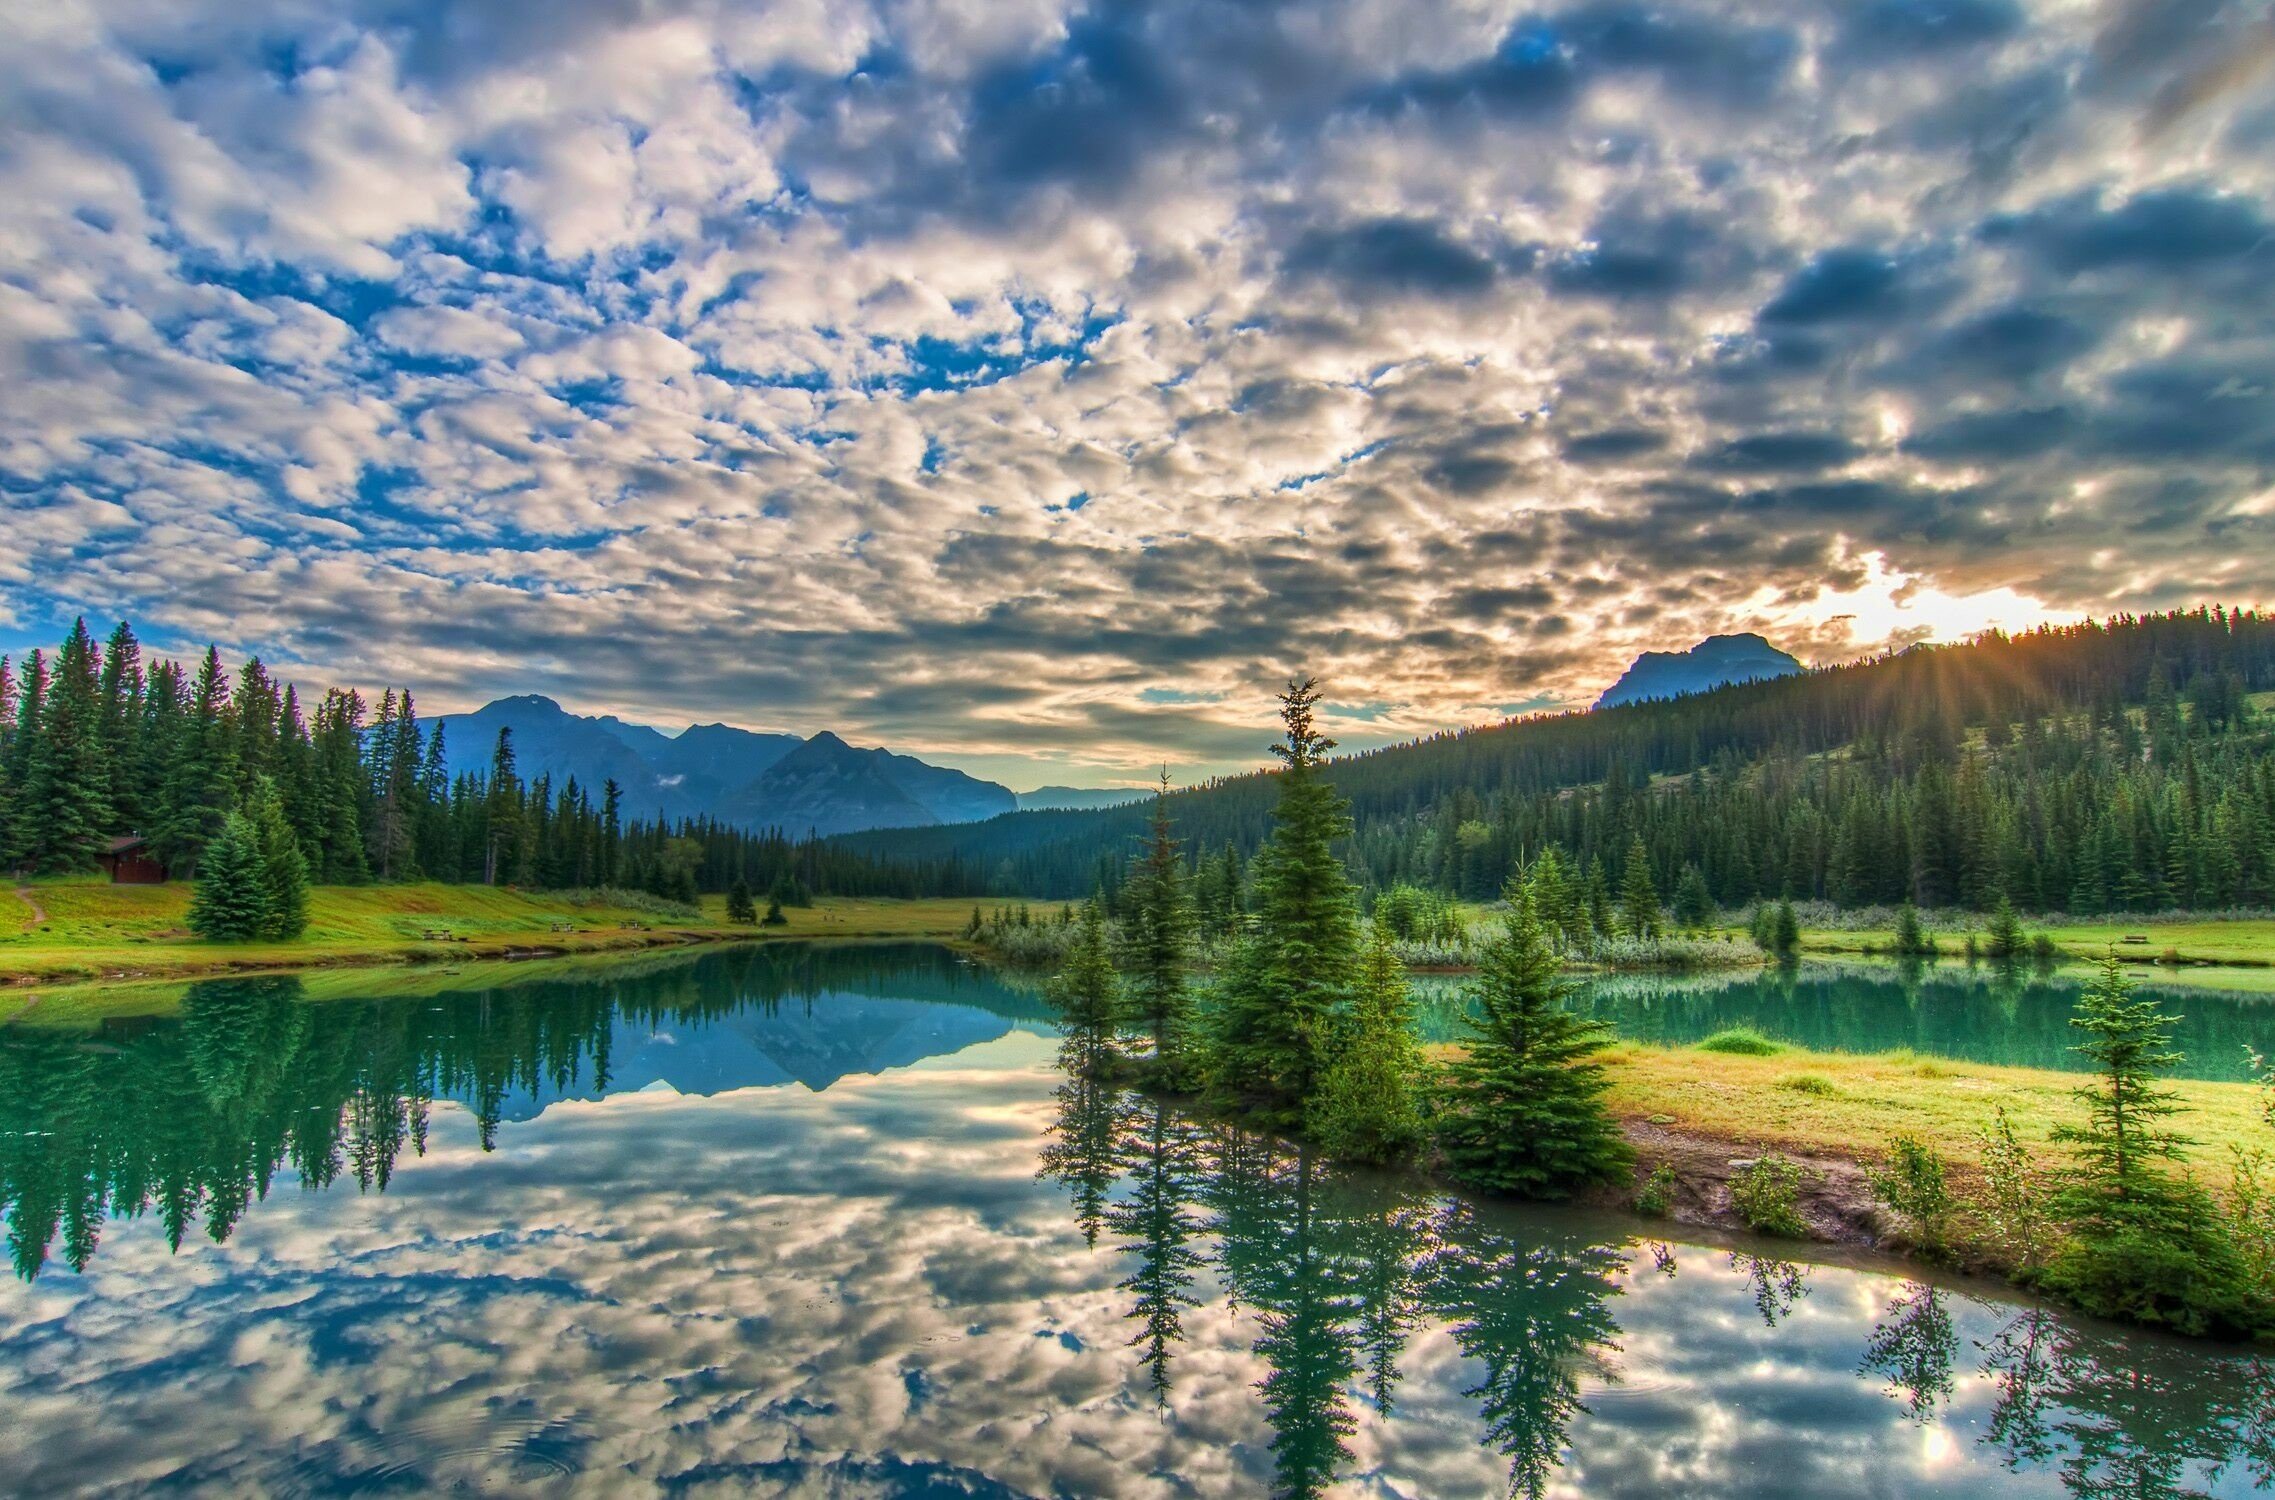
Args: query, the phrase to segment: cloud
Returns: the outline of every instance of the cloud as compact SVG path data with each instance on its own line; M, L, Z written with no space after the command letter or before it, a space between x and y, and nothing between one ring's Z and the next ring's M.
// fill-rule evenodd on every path
M1848 580L2075 611L2220 596L2269 561L2248 507L2265 491L2275 177L2255 72L2267 33L2249 7L2069 9L1981 0L1898 0L1805 14L1765 4L1337 6L1182 0L1147 8L795 0L755 10L569 2L544 17L418 4L147 8L82 0L45 9L0 67L0 507L15 554L0 573L1 650L51 638L74 611L130 615L163 647L257 649L308 684L408 681L437 708L523 690L641 718L828 728L1036 780L1248 765L1271 682L1301 666L1402 733L1485 717L1509 701L1585 701L1636 652L1742 628L1852 651L1796 603ZM2118 559L2104 545L2122 495L2159 520ZM1443 601L1501 591L1540 603L1445 615ZM1212 695L1205 710L1145 699L1148 688Z

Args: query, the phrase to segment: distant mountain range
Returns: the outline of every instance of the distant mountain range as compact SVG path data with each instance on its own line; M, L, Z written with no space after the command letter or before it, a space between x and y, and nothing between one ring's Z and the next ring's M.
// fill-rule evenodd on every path
M1755 633L1711 636L1686 652L1647 652L1638 657L1593 706L1598 710L1644 701L1663 700L1728 685L1791 675L1803 670L1800 662Z
M450 772L488 773L500 728L511 728L518 772L527 781L548 775L557 789L572 776L596 797L611 778L620 784L626 820L707 816L749 828L776 827L798 836L978 821L1017 809L1019 801L1006 787L884 749L858 749L827 730L804 739L792 734L755 732L717 723L692 726L676 736L614 718L572 715L551 699L532 695L497 700L472 713L441 717Z

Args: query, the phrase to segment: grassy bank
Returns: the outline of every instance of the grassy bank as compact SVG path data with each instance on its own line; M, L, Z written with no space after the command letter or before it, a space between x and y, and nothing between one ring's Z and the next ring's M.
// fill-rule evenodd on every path
M162 978L230 972L352 965L479 962L517 955L594 953L683 942L760 937L949 936L961 931L971 912L969 902L824 899L811 908L788 910L785 926L755 929L726 922L723 897L706 898L697 916L490 887L429 884L318 888L312 893L309 929L298 941L219 944L200 941L186 931L191 885L118 886L92 881L50 881L0 887L0 982L17 984Z
M2044 925L2024 919L2024 931L2030 935L2046 934L2065 960L2089 962L2111 951L2129 963L2178 967L2204 965L2265 969L2275 977L2275 919L2251 918L2232 920L2161 920L2135 917ZM1889 954L1895 946L1892 927L1848 930L1804 927L1800 935L1804 954ZM1940 932L1936 936L1946 959L1963 956L1965 939L1958 933Z

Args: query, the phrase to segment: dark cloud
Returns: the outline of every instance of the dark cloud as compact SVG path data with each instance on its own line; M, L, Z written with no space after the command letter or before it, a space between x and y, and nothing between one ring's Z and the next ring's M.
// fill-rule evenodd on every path
M1994 219L1984 225L1984 238L1994 243L2012 241L2026 247L2064 273L2096 272L2123 267L2178 272L2213 262L2252 257L2262 265L2275 264L2275 229L2257 200L2194 186L2146 191L2109 207L2100 192L2073 195L2021 214Z
M1379 218L1348 225L1307 229L1289 249L1282 266L1294 279L1325 279L1357 299L1415 295L1445 298L1475 298L1490 290L1502 275L1497 260L1457 240L1436 224L1410 218Z
M1903 313L1908 305L1905 267L1893 257L1871 249L1846 247L1821 252L1788 280L1782 290L1760 309L1760 322L1771 327L1806 327L1887 320Z
M1869 64L1985 46L2016 36L2025 26L2025 13L2015 0L1870 0L1846 8L1837 50L1852 60Z

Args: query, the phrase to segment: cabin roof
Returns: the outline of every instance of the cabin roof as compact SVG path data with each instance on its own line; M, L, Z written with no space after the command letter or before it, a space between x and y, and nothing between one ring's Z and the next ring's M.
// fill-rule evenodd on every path
M146 846L148 840L137 834L127 834L112 838L106 847L106 852L115 855L128 853Z

